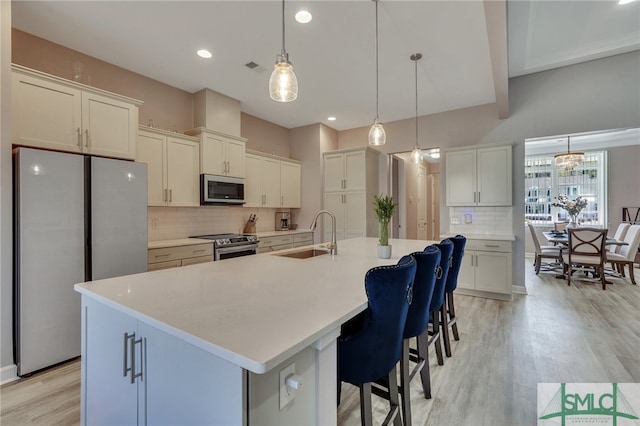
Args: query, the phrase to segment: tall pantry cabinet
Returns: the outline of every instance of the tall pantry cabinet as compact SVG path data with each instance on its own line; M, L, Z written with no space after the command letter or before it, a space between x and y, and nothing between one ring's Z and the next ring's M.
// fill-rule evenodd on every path
M379 231L372 205L374 197L378 190L378 170L379 152L368 147L327 152L323 154L324 209L331 211L336 217L336 236L338 240L357 237L370 236L377 236ZM329 241L331 237L331 222L325 215L323 232L325 241Z

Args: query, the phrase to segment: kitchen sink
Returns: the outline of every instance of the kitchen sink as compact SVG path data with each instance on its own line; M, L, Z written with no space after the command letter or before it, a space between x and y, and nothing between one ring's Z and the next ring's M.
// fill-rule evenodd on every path
M282 253L273 253L273 255L292 258L301 259L305 259L322 255L325 255L330 253L329 251L320 249L315 249L306 249L298 251Z

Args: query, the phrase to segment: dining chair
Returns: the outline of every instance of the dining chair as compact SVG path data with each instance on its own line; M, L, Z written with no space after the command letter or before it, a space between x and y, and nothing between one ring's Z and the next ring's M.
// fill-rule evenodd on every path
M542 266L542 259L552 259L559 263L562 263L562 252L563 248L561 245L557 246L548 246L550 245L541 246L539 242L535 228L532 223L528 223L535 249L534 267L536 275L538 275ZM552 265L546 262L544 271L549 271L553 269Z
M392 422L397 426L402 424L399 412L399 402L396 365L400 360L401 356L403 336L409 306L411 302L416 265L416 260L411 256L403 256L397 265L374 267L367 272L364 279L368 305L365 311L343 325L338 340L338 405L340 401L341 382L348 382L360 388L360 398L361 420L362 425L372 425L372 404L371 399L372 383L384 377L388 383L390 408L385 420L385 424Z
M629 275L632 283L636 285L634 270L634 260L640 244L640 225L630 225L622 241L626 242L628 245L617 246L621 249L618 253L606 252L606 261L616 266L618 271L623 277L625 276L624 267L629 266Z
M615 233L613 238L620 241L624 240L627 232L631 225L630 223L620 223ZM616 244L612 244L608 246L608 251L612 253L620 253L621 246Z
M599 276L604 291L606 286L604 266L606 257L605 250L605 242L608 229L588 228L570 228L568 231L569 243L567 253L562 255L563 261L565 268L567 280L567 284L570 285L573 272L580 270L585 271L589 270L595 271L594 276Z
M455 235L457 236L448 238L453 244L452 260L445 286L445 299L441 309L441 316L442 320L441 324L445 353L446 357L452 357L449 331L450 327L455 340L459 341L459 335L457 325L457 317L455 313L454 296L454 292L457 287L457 281L459 272L464 254L464 248L466 244L466 237L459 235Z

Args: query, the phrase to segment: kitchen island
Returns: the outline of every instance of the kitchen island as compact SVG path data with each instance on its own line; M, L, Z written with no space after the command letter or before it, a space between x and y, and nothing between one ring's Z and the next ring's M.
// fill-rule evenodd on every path
M79 284L74 287L82 296L82 424L222 424L245 425L270 424L291 425L336 423L336 341L342 324L366 308L367 300L364 288L364 274L372 267L396 263L401 255L423 249L430 242L411 240L391 240L394 255L388 260L378 259L376 253L377 238L359 238L338 242L338 255L325 254L305 259L277 255L303 250L299 248L279 252L238 258ZM291 395L283 383L291 371L303 382L292 401L285 403ZM281 371L295 364L281 379Z

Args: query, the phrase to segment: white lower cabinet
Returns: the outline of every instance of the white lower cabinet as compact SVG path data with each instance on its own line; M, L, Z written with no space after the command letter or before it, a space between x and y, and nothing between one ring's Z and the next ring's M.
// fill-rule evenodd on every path
M478 240L467 240L464 255L458 277L457 289L485 292L511 295L512 291L512 243L508 241Z
M148 271L152 271L156 270L165 269L213 261L213 243L203 243L184 246L168 247L148 249Z
M299 247L313 244L313 232L303 232L301 233L288 233L281 235L270 236L264 237L260 237L258 248L258 253L263 253Z
M165 425L244 424L246 401L238 396L246 394L246 375L241 368L225 361L199 348L108 306L83 296L82 301L83 317L81 425Z

